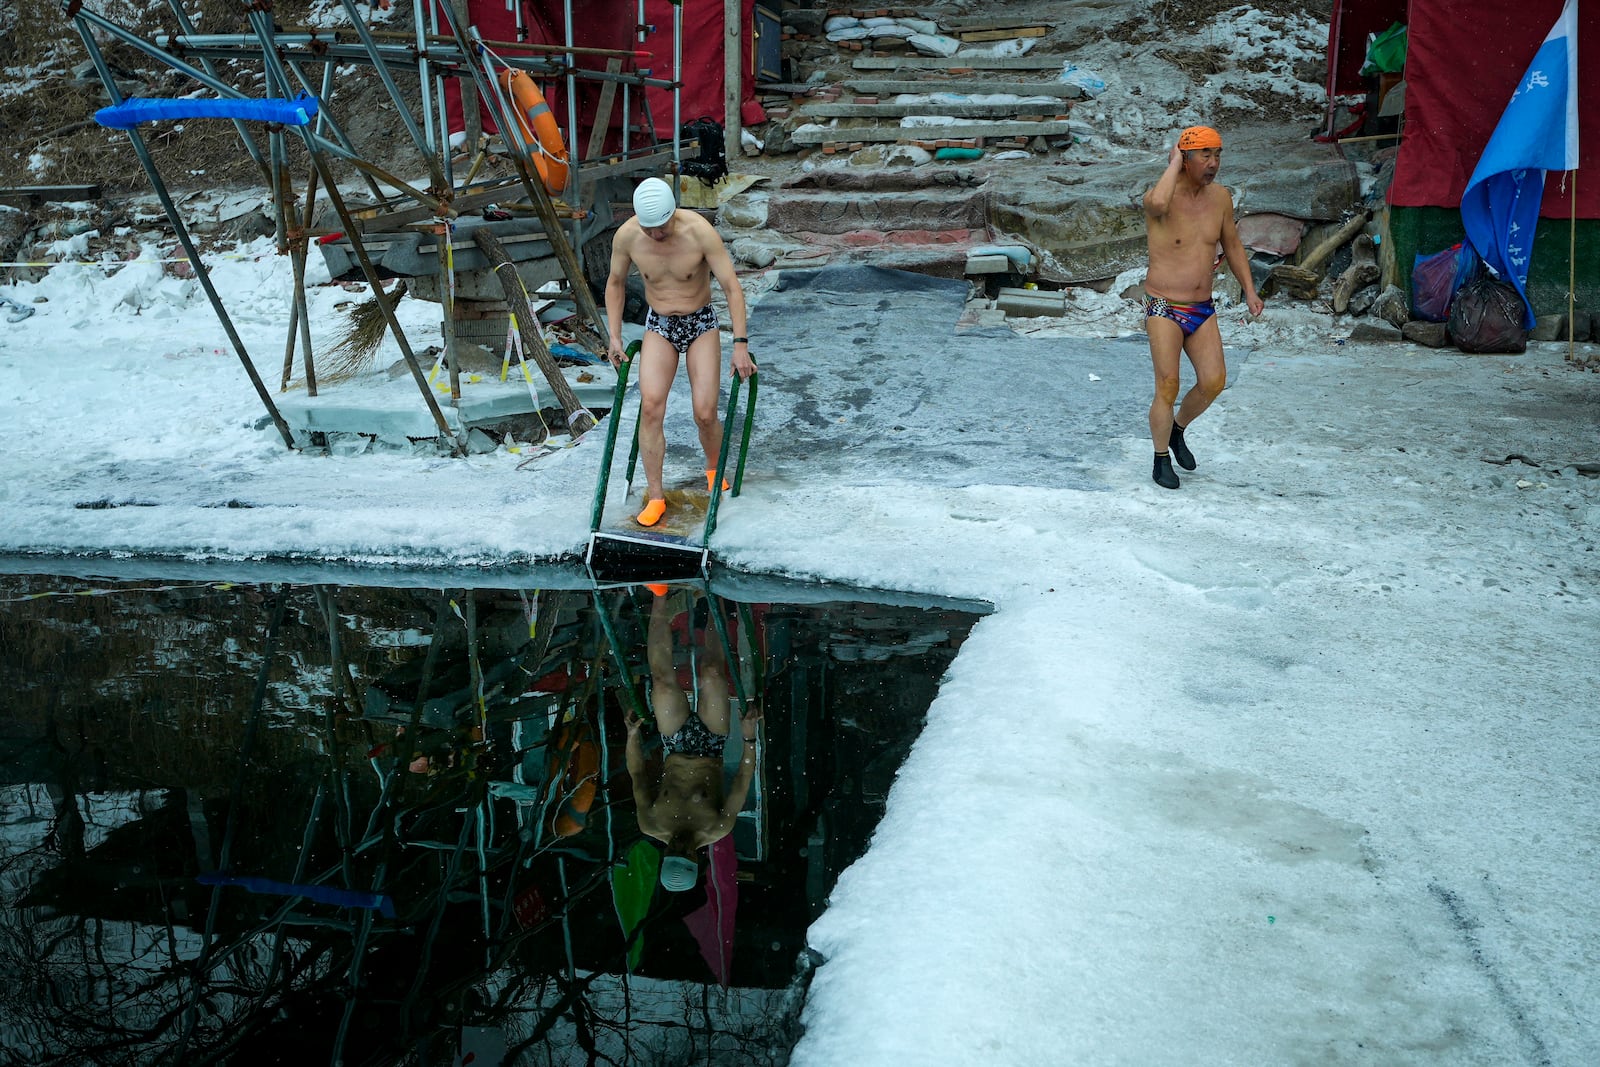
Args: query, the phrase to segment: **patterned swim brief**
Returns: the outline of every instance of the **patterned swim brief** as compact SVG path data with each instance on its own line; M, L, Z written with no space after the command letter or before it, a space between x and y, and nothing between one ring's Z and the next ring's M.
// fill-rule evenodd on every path
M691 344L703 334L718 327L718 318L713 305L709 303L697 311L680 315L663 315L651 308L644 323L646 331L656 333L668 340L679 354L685 353Z
M1148 296L1144 308L1146 317L1164 317L1178 324L1185 336L1191 335L1208 319L1214 315L1215 311L1213 301L1209 300L1195 303L1175 303L1156 296Z
M667 754L681 754L693 757L708 758L722 756L727 737L714 732L696 715L690 714L682 727L672 734L662 736L663 748Z

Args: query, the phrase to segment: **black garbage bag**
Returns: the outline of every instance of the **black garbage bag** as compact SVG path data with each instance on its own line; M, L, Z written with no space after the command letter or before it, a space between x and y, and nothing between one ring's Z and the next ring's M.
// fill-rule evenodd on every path
M1461 351L1471 353L1524 353L1529 333L1524 326L1525 304L1515 287L1484 272L1480 272L1462 286L1451 303L1447 326L1450 339Z
M728 173L724 128L708 115L683 124L680 128L680 137L685 140L698 140L699 149L696 158L682 160L680 166L681 174L696 177L708 183L713 183Z

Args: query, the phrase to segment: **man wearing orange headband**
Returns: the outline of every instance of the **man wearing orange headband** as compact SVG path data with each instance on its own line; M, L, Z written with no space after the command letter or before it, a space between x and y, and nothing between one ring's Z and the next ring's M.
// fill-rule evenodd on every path
M1207 126L1185 128L1170 152L1165 173L1144 196L1149 256L1144 314L1155 376L1155 397L1148 414L1154 452L1153 481L1166 488L1178 489L1181 481L1172 466L1174 457L1185 470L1193 471L1197 464L1184 438L1185 429L1219 396L1227 380L1224 353L1211 296L1218 248L1240 285L1251 315L1260 315L1264 304L1255 289L1246 254L1235 229L1232 197L1226 188L1214 184L1222 152L1221 134ZM1196 373L1197 383L1185 394L1175 417L1181 355L1186 353Z

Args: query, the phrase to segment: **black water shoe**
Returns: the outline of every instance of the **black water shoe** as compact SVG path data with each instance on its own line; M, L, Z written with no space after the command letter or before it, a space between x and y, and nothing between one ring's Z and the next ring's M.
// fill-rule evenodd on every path
M1172 466L1170 454L1155 454L1152 479L1158 484L1169 489L1179 489L1180 481Z
M1174 421L1169 439L1169 448L1174 459L1185 470L1192 471L1196 469L1196 462L1194 456L1187 446L1184 437L1184 428Z

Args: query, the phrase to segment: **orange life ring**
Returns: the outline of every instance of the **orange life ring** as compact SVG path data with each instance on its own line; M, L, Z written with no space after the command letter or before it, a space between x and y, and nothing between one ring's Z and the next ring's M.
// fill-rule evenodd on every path
M529 156L545 187L553 196L564 192L568 180L569 162L559 126L542 94L531 77L521 70L502 69L498 75L501 88L511 98L520 135L529 148Z
M600 749L592 728L585 722L567 722L558 727L547 742L549 755L546 762L547 796L552 805L548 819L549 829L557 836L569 838L583 831L596 798L600 766Z

